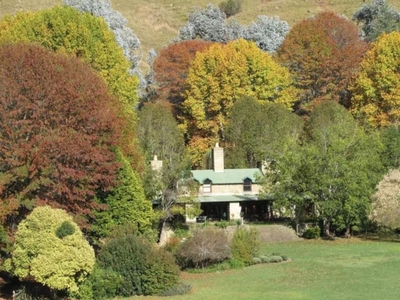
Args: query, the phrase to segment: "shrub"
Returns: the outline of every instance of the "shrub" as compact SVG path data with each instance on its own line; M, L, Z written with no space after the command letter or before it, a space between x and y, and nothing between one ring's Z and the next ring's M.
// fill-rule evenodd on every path
M191 285L187 283L181 283L177 285L176 285L158 295L163 296L168 296L183 295L188 293L191 289Z
M178 237L174 236L170 238L164 246L164 249L169 252L173 254L175 254L177 251L182 241L182 239Z
M214 226L215 224L215 226L220 228L223 229L228 228L226 227L230 224L226 221L225 220L218 222L215 222Z
M259 237L259 233L257 229L253 227L243 227L237 229L233 237L231 244L232 258L242 261L246 265L252 264L252 259L255 255L259 249L260 242Z
M303 238L310 239L316 239L320 237L320 228L318 227L311 227L313 228L309 228L302 234Z
M230 256L230 250L226 233L221 230L217 230L210 228L204 228L204 229L195 231L192 237L188 238L184 243L182 243L177 252L178 261L182 267L205 267L212 264L220 262L226 259Z
M257 257L253 257L252 262L253 260L253 264L258 264L262 263L262 262L261 258Z
M61 239L67 236L71 235L75 232L75 228L70 222L66 221L64 221L57 229L55 233L57 237Z
M226 17L228 18L241 12L242 8L242 0L228 0L220 3L219 6L220 10L225 13Z
M152 295L160 293L172 287L178 282L179 276L179 269L171 253L162 248L156 248L148 242L145 238L130 234L124 234L116 237L110 240L103 246L98 255L99 265L101 268L111 270L119 274L122 278L122 282L117 291L118 296L145 295Z
M243 261L236 259L232 258L230 259L229 260L229 264L231 269L239 269L245 267L245 263Z
M269 259L271 263L273 263L282 262L283 260L281 256L270 256Z
M261 262L264 263L270 263L271 261L270 257L266 256L260 256Z

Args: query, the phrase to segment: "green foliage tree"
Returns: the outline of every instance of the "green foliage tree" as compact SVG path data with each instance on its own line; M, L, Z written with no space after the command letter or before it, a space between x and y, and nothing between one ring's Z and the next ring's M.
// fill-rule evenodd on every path
M0 46L0 117L2 121L0 125L0 193L2 201L0 216L3 225L12 229L35 207L45 203L53 207L62 208L75 215L81 225L85 218L97 205L93 200L96 193L113 188L118 167L114 150L121 140L121 133L127 122L121 115L121 103L109 94L103 80L81 60L68 56L53 53L38 45L11 44Z
M219 5L220 10L225 13L226 17L228 18L241 12L242 8L242 0L228 0L221 2Z
M133 224L140 233L150 233L155 216L152 207L152 203L146 199L141 180L137 174L132 168L129 162L118 149L117 151L117 159L121 166L118 171L117 178L117 186L110 191L99 197L98 201L106 206L104 210L100 210L95 213L91 229L96 238L103 238L109 235L116 227L128 224Z
M278 199L277 204L285 204L292 209L296 206L301 207L314 207L316 214L324 223L324 233L329 237L331 226L334 222L337 228L346 229L346 234L350 234L351 226L359 223L368 216L370 198L382 172L379 154L381 147L379 140L375 135L368 135L363 131L345 108L331 101L327 101L316 107L310 117L307 127L307 134L298 152L290 154L277 164L279 172L275 173L278 183L273 186L274 191Z
M297 104L296 111L301 114L308 114L316 104L323 100L328 99L335 100L346 106L349 106L349 95L348 86L353 75L358 69L361 60L367 48L367 43L361 40L357 26L347 19L332 12L322 12L311 18L302 21L293 26L282 45L278 51L278 58L281 63L289 69L294 76L296 87L301 90L300 100Z
M399 87L400 75L398 71L400 64L400 32L393 32L389 34L383 34L373 43L371 48L366 54L361 63L361 68L356 77L352 85L351 90L353 95L351 101L351 110L356 117L364 121L369 125L373 127L385 127L391 125L397 125L400 120L400 91Z
M229 168L252 168L257 167L257 164L262 161L272 160L287 152L293 145L297 143L303 127L302 121L300 117L294 114L282 105L273 103L262 103L251 97L244 96L233 104L226 129L226 138L225 142L226 154L226 166Z
M166 221L171 218L174 214L184 214L185 212L181 205L177 205L178 199L182 202L190 203L193 209L192 213L196 215L200 213L198 203L194 203L194 194L197 188L194 181L190 179L190 174L189 170L190 164L186 153L183 135L176 122L168 106L159 103L155 104L148 103L143 107L139 113L138 130L139 141L147 160L150 161L155 156L162 161L162 168L159 170L154 170L150 165L145 172L144 185L146 196L150 199L159 202L160 216L162 223L161 237L165 233L166 227Z
M197 54L190 67L183 106L185 114L182 118L182 126L189 138L189 149L192 162L195 167L200 167L203 155L219 140L224 140L227 121L234 103L244 95L251 96L262 102L271 102L280 103L290 110L296 99L296 91L292 86L292 80L288 71L276 63L268 53L263 52L253 43L241 39L224 45L214 44L209 50Z
M18 225L14 247L10 258L5 261L4 268L16 276L22 281L35 281L54 290L62 291L64 290L70 293L74 293L78 291L78 284L84 280L92 271L94 266L95 260L94 251L89 244L84 238L82 232L70 216L64 211L60 209L53 209L48 206L36 207L29 216ZM56 233L66 222L75 229L69 234L59 238Z
M381 140L383 144L384 148L381 154L382 163L387 170L392 169L398 169L400 166L400 128L396 125L392 125L394 126L390 126L383 128L380 132Z
M374 0L369 4L363 4L360 9L355 12L353 16L353 20L357 21L358 24L361 24L362 32L364 38L369 41L374 41L383 33L389 33L393 31L399 31L400 27L400 13L395 8L391 6L384 0Z

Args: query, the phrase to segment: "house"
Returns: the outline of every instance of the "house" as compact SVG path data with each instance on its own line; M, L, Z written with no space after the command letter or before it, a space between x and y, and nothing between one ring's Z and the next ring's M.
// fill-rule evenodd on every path
M212 161L213 169L203 170L191 170L193 178L199 183L199 189L195 200L201 203L201 208L203 212L200 219L217 220L239 220L243 218L249 220L264 220L272 217L272 200L260 197L261 186L256 180L264 175L260 168L232 169L225 169L224 164L224 149L217 144L212 150ZM151 163L152 169L161 171L162 167L162 162L155 157ZM187 217L186 222L195 222L196 218L191 219Z
M263 176L262 170L258 168L238 169L224 169L224 149L217 144L213 147L212 155L213 169L205 170L191 170L193 177L199 184L197 199L201 204L201 209L204 211L202 215L212 220L236 220L241 218L259 220L268 218L272 216L271 201L267 199L260 198L261 185L257 183L257 179Z

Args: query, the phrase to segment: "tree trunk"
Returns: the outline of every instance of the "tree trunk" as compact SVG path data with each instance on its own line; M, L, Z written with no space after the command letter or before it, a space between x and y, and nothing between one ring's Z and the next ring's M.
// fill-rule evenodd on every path
M324 220L324 234L327 238L332 239L333 239L332 234L331 236L330 230L331 218L326 218L328 219Z
M163 220L160 235L159 242L159 246L163 246L167 243L168 239L168 229L166 220Z
M346 238L350 238L351 236L351 229L349 224L346 228L345 236Z

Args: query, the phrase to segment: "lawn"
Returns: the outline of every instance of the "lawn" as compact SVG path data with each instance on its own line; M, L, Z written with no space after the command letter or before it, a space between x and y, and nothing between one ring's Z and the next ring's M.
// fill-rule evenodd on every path
M377 299L381 300L400 299L400 243L396 242L365 241L358 239L340 239L336 241L306 241L271 243L265 243L261 252L266 253L277 252L288 256L293 259L291 262L257 265L243 269L209 274L182 274L183 281L190 283L193 287L191 293L183 296L169 297L168 299L192 300L199 299L227 299L231 300L240 299L308 299L348 299L355 300ZM161 297L132 297L128 300L141 299L145 300L166 299Z

